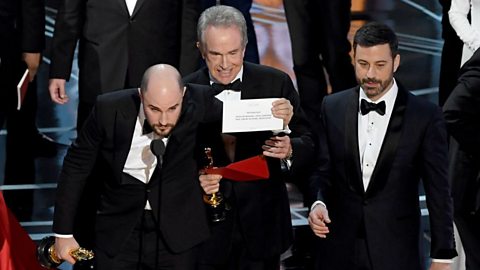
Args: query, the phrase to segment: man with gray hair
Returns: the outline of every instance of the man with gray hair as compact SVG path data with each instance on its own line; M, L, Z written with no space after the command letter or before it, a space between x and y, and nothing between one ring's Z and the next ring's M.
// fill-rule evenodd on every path
M285 136L270 132L246 132L230 134L221 134L221 121L199 127L197 144L211 148L215 166L222 166L257 155L262 154L266 157L270 174L269 179L245 182L235 182L217 175L200 175L200 182L206 194L220 191L225 198L227 211L225 221L211 223L212 237L201 246L199 269L279 269L280 253L288 249L292 242L292 229L287 192L281 168L283 164L291 164L290 173L303 172L312 159L314 146L306 119L299 105L299 98L289 77L286 73L270 67L244 62L245 47L248 41L245 20L239 10L226 6L217 6L207 9L202 13L197 26L198 47L207 66L184 78L185 82L210 85L217 90L217 98L233 100L267 98L279 98L273 104L272 112L275 117L283 119Z
M87 178L93 167L102 168L101 177L97 178L100 196L96 205L96 215L94 220L80 220L84 224L95 222L94 249L97 270L144 269L194 269L198 244L208 238L209 230L202 200L202 192L197 180L198 170L194 157L195 135L198 124L203 121L217 120L221 115L221 105L213 96L210 88L197 85L184 86L179 73L174 67L164 64L150 67L143 77L141 89L128 89L100 95L78 138L71 146L65 158L58 185L54 218L53 230L56 234L55 252L59 259L75 263L69 252L79 247L73 232L75 217Z

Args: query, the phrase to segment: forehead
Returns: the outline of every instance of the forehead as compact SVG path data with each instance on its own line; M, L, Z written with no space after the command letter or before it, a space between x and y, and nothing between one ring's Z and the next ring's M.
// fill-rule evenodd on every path
M355 51L355 58L356 60L360 60L372 62L383 61L391 61L392 59L391 50L389 44L387 43L388 44L384 44L367 47L364 47L360 45L357 45Z
M231 25L233 26L212 26L212 25L207 27L204 37L205 37L205 41L208 45L223 44L228 43L230 44L241 43L241 34L240 30L237 26Z
M177 83L171 82L161 82L153 80L149 82L147 91L143 92L144 101L147 105L151 105L159 107L168 107L176 105L181 100L182 96L182 92Z

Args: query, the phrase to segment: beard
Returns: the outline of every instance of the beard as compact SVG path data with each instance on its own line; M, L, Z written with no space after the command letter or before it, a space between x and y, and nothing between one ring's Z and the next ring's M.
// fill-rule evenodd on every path
M373 100L382 96L385 91L393 84L393 76L390 77L390 78L384 81L374 78L364 78L360 80L360 84L363 90L367 97ZM371 86L371 84L376 84L376 86Z
M156 134L162 137L168 137L175 126L175 124L170 123L168 124L163 125L159 124L156 124L152 125L152 128Z

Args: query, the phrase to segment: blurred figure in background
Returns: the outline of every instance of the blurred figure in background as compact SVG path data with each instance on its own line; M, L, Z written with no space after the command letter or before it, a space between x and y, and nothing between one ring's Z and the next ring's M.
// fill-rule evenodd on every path
M97 1L75 0L63 0L58 11L52 45L52 51L49 88L51 99L58 104L63 104L69 101L68 95L65 91L65 83L69 79L76 45L79 40L78 60L79 66L79 97L77 129L81 128L93 105L97 96L102 93L139 86L142 75L147 68L154 64L163 63L169 64L179 69L182 74L187 74L197 69L199 55L195 47L195 28L198 17L198 5L197 0L160 0L156 1L134 0L107 0Z
M452 193L454 204L454 221L459 233L466 259L463 265L456 269L463 269L472 270L480 269L480 154L480 50L477 50L473 56L463 66L460 72L459 82L444 105L444 113L449 133L452 137L450 145L451 161L450 159Z
M439 105L443 107L443 105L456 84L462 56L462 51L463 43L457 35L455 31L450 24L448 12L450 10L451 0L438 0L442 6L442 37L444 40L441 59L439 86Z
M292 45L293 67L295 74L302 107L310 120L315 131L318 130L321 103L324 96L328 94L328 85L330 85L332 93L350 88L356 85L355 77L350 55L351 45L347 37L350 27L351 0L283 0Z
M44 48L45 15L44 0L5 0L0 2L0 129L6 123L7 132L6 157L4 184L32 184L35 178L34 159L38 156L46 156L50 157L56 155L56 144L49 138L39 132L36 125L37 93L36 74L42 59L41 53ZM26 191L13 191L5 192L5 200L20 221L30 219L32 212L32 190ZM20 110L17 110L17 85L27 68L29 72L29 84L27 92Z
M480 0L452 0L450 9L448 13L450 22L455 31L464 44L463 48L461 64L462 65L467 61L480 46Z

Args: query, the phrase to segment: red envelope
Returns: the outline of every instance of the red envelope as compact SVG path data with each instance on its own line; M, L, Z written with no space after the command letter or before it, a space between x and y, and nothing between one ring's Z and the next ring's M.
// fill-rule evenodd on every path
M27 68L24 73L17 86L17 110L20 110L23 103L24 99L25 98L29 83L29 72Z
M267 163L265 157L262 155L258 155L238 162L232 163L225 167L215 168L211 168L204 170L208 174L219 174L226 178L230 180L239 181L248 181L265 179L269 179L269 172Z

